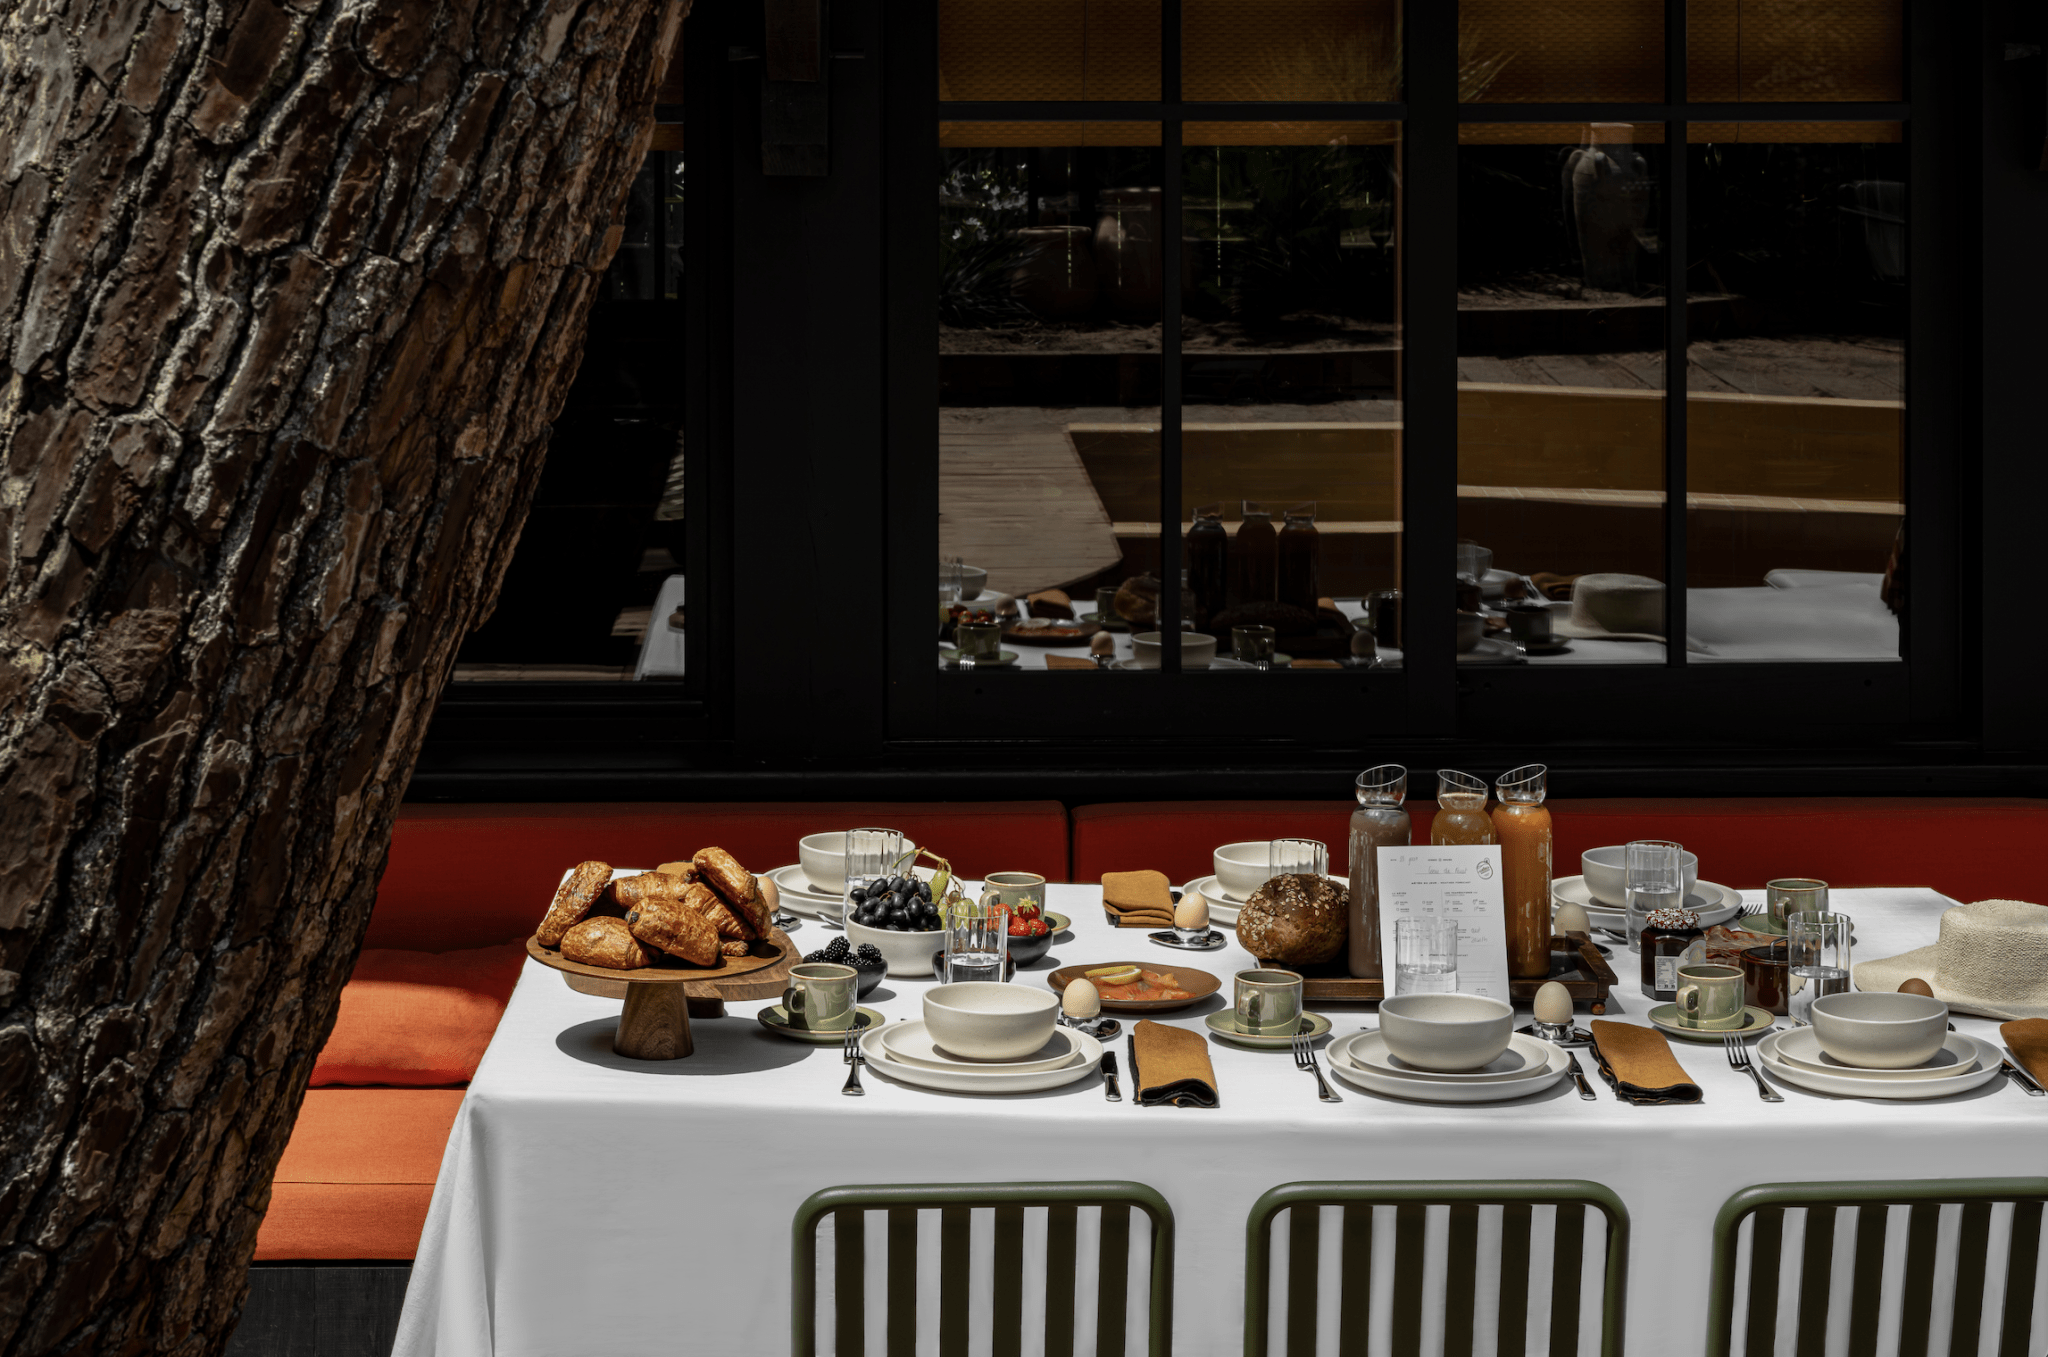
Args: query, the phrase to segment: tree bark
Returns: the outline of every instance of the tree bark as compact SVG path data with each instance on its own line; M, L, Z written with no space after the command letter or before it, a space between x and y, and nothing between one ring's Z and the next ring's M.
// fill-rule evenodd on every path
M652 132L652 95L688 0L0 0L0 750L0 1353L218 1351L237 1317L270 1181L366 926L396 809L459 640L490 610L580 353L589 301L620 234L613 221Z

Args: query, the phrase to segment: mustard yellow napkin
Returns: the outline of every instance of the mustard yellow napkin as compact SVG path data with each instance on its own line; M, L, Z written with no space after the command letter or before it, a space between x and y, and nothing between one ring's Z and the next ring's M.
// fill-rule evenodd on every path
M1171 926L1174 909L1170 883L1165 874L1152 870L1105 873L1102 879L1104 907L1120 927L1161 928Z
M2048 1019L2034 1018L2007 1022L2001 1025L1999 1030L2016 1062L2040 1084L2048 1088Z
M1099 668L1092 659L1072 656L1046 655L1046 664L1049 669L1068 670L1095 670Z
M1144 1106L1216 1107L1221 1103L1206 1042L1198 1033L1150 1021L1138 1021L1128 1042L1137 1103Z
M1702 1102L1703 1093L1673 1056L1667 1036L1653 1029L1619 1022L1594 1019L1589 1025L1600 1072L1622 1100L1638 1105Z

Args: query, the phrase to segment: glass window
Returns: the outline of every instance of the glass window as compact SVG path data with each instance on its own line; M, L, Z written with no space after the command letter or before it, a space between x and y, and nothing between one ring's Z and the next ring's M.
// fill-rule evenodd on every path
M1689 99L1702 102L1893 101L1903 97L1903 0L1688 0L1687 73Z
M944 101L992 101L1157 100L1160 96L1159 59L1159 0L939 0L939 98Z
M1183 0L1183 95L1190 100L1233 101L1398 102L1402 96L1398 0Z
M1460 99L1467 102L1655 102L1665 98L1664 2L1654 0L1459 0L1458 67Z

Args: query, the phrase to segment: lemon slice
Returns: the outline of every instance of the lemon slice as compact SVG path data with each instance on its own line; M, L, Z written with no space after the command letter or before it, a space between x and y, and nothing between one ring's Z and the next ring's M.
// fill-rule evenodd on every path
M1139 979L1142 973L1139 967L1127 964L1120 966L1112 966L1085 971L1085 977L1099 984L1120 985Z

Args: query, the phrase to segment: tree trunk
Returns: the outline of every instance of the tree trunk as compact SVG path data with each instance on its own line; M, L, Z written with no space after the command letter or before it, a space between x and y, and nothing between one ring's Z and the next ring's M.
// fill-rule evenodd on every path
M613 221L652 132L652 94L687 0L46 0L0 0L0 947L0 1353L218 1351L234 1324L271 1179L364 932L400 797L459 640L488 612L539 475L549 428L577 366L589 302L619 237Z

